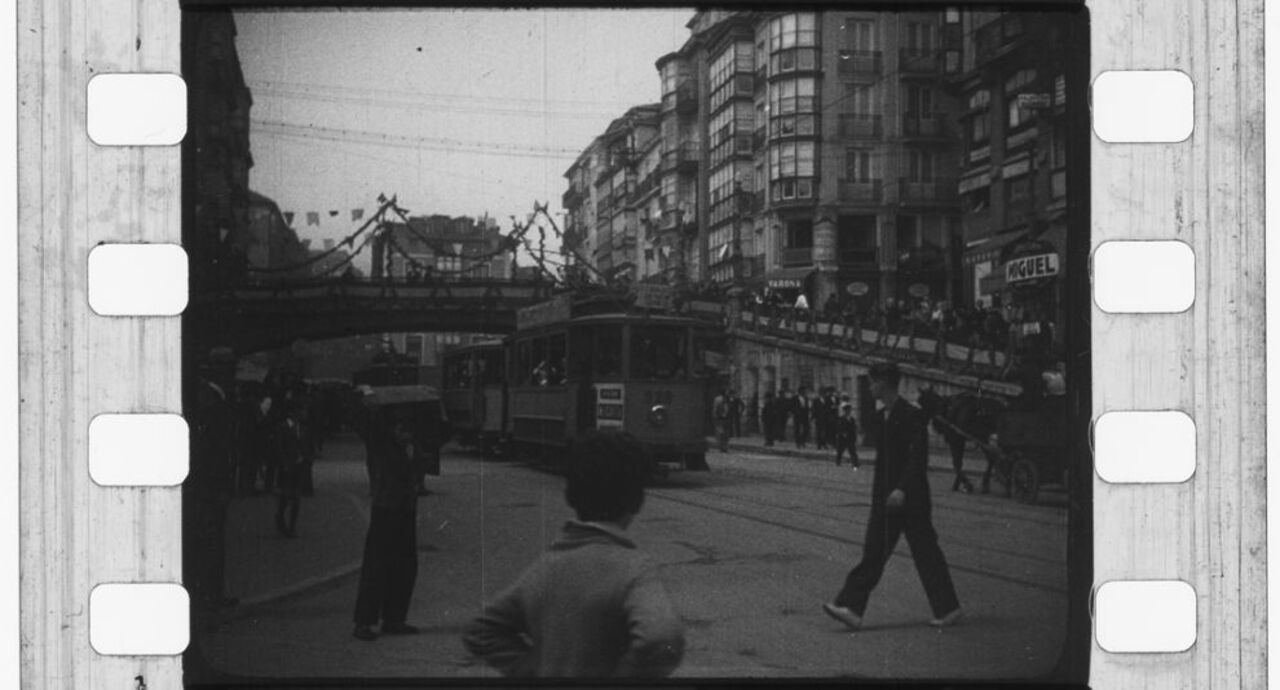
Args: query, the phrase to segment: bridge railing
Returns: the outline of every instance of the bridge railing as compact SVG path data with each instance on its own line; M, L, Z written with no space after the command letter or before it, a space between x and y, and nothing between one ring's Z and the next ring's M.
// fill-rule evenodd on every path
M973 346L961 341L963 333L949 333L907 322L895 331L872 328L858 317L832 319L817 311L754 305L740 308L726 304L721 317L728 328L816 345L830 349L934 368L951 374L971 374L983 378L1009 380L1021 361L1012 343Z

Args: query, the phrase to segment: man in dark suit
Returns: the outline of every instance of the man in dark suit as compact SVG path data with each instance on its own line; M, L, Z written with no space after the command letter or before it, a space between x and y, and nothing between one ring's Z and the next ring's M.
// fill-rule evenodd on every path
M926 421L919 408L900 398L898 388L900 373L895 363L873 365L869 374L872 395L884 406L874 417L881 429L878 433L870 515L862 560L848 575L842 589L832 602L823 604L824 612L854 630L860 628L870 594L878 583L900 535L905 535L934 616L930 624L938 628L952 625L961 618L961 610L945 558L937 542L937 535L931 523L931 500L926 475L928 453Z
M801 387L797 395L791 401L791 411L794 422L794 432L797 449L803 449L808 440L810 434L812 413L812 405L807 388Z

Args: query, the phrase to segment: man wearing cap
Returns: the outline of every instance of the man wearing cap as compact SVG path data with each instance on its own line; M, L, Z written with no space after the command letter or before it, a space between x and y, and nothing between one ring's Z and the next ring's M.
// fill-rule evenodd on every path
M857 427L854 417L852 404L848 402L842 402L839 406L839 415L835 421L835 431L836 465L841 466L843 454L847 451L850 456L850 463L855 470L859 468L860 462L856 449Z
M905 535L934 616L930 624L936 627L947 627L959 621L961 610L945 558L937 542L937 535L931 522L931 499L926 476L928 445L925 419L919 408L900 398L898 390L900 372L894 363L881 363L871 367L869 374L872 395L883 405L875 417L878 428L871 506L861 562L850 571L842 588L833 601L822 605L823 611L852 630L860 628L871 591L878 583L900 535Z

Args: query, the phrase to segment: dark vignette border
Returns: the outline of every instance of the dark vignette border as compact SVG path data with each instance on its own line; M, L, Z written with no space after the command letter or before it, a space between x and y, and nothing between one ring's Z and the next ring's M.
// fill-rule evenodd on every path
M1093 463L1091 438L1092 400L1091 323L1092 295L1089 275L1091 198L1090 191L1091 159L1089 13L1084 0L1007 0L997 3L974 0L902 0L898 2L850 0L846 2L786 2L785 8L827 10L857 6L858 10L895 11L952 6L1062 13L1068 17L1067 98L1069 102L1067 188L1079 191L1068 196L1065 303L1070 455L1086 470L1070 474L1067 547L1068 575L1067 633L1064 648L1052 672L1043 678L1006 681L915 682L871 681L855 677L839 679L708 679L674 680L659 683L640 681L584 682L495 679L262 679L228 676L211 683L183 683L186 688L334 688L359 687L396 688L428 687L438 690L491 687L691 688L704 687L846 687L853 683L866 688L986 688L990 687L1087 688L1092 647L1091 597L1093 578ZM559 2L479 3L390 0L177 0L182 10L184 33L191 13L237 9L293 9L341 7L351 9L458 7L621 7L596 0L563 0ZM192 185L196 168L196 155L188 139L182 143L182 229L184 246L195 227ZM651 0L620 5L627 8L688 7L699 9L726 7L758 9L781 7L776 0L736 0L712 3L691 3L674 0ZM188 400L195 374L190 364L197 360L193 342L183 337L182 380L184 400ZM184 41L180 49L184 73L191 61L199 59ZM191 651L183 654L186 667L202 664ZM184 313L182 327L184 335L193 331Z

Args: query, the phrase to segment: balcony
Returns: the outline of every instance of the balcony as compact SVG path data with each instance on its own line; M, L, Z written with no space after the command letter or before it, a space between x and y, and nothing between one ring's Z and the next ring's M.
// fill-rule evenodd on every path
M851 181L841 179L837 181L838 189L838 199L843 202L870 203L877 203L881 201L883 193L883 185L881 180Z
M935 203L952 203L958 200L957 182L953 179L941 179L930 182L911 182L904 178L900 178L898 186L898 199L900 203L908 204Z
M905 115L902 120L902 137L907 138L946 138L947 134L943 117L922 117L915 115Z
M938 74L939 66L939 58L937 52L931 51L926 52L904 48L899 50L899 74L905 76L932 76Z
M567 189L562 196L562 206L567 209L579 207L584 198L584 190L580 185L574 184Z
M882 70L883 59L881 51L860 50L839 50L836 59L838 75L879 74Z
M655 173L650 173L637 185L632 196L632 200L639 200L645 198L652 192L658 188L658 175Z
M981 64L1009 53L1018 44L1020 39L1025 33L1027 18L1019 14L1008 14L977 29L974 35L974 46L976 61Z
M813 247L801 247L797 248L784 248L782 251L782 264L784 267L812 265L813 260L812 258L813 252Z
M878 249L875 247L863 247L859 248L841 248L838 252L838 259L840 267L862 269L875 268L878 264Z
M675 170L684 173L696 172L699 164L700 154L699 145L695 142L686 142L662 153L662 170L667 171Z
M862 115L842 114L838 116L837 129L837 136L851 138L879 138L882 133L882 115Z
M662 99L662 112L667 113L673 111L682 114L688 114L696 111L698 106L696 84L691 80L687 80L678 84L674 90L664 95Z

